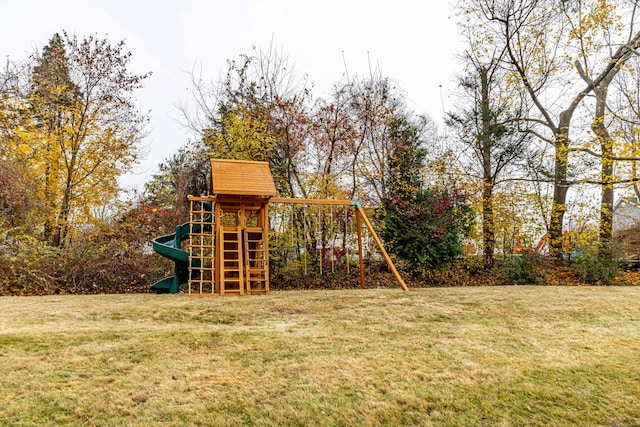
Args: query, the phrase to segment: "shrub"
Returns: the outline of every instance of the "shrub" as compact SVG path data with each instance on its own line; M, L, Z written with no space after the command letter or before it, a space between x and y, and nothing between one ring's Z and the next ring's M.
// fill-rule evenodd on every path
M505 260L502 266L501 277L504 283L508 285L538 284L542 284L546 283L546 276L545 259L537 254L532 254L527 253L510 257Z
M59 250L42 244L32 237L25 235L16 235L11 239L0 243L2 247L0 254L0 295L33 295L50 294L54 292L56 280L55 273L55 267L58 263Z
M63 248L54 248L27 234L0 232L0 295L36 295L60 293L78 294L103 293L147 292L151 284L164 276L172 273L173 263L150 252L150 242L153 237L168 232L172 229L166 223L175 223L175 218L159 209L142 205L129 211L120 219L101 226L95 226L84 230Z
M599 249L595 245L582 252L580 256L575 258L572 264L572 268L579 273L581 280L585 283L593 285L614 285L618 283L619 270L617 258L612 255L612 249Z
M463 253L461 237L469 230L472 224L472 212L464 197L457 191L450 192L445 190L429 189L423 189L409 195L391 197L383 200L383 226L381 236L387 245L389 250L400 259L407 261L407 266L413 266L412 273L417 276L425 269L437 269L445 266Z

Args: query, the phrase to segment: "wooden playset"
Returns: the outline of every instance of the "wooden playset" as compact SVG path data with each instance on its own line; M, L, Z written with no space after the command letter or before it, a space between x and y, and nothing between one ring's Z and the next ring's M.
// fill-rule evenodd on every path
M361 286L365 288L361 223L365 224L402 289L407 291L407 286L398 273L360 204L356 201L345 200L277 198L275 185L267 162L211 159L211 177L209 195L204 197L189 196L190 206L190 221L175 228L177 233L153 239L153 247L158 253L176 261L174 275L154 284L151 289L161 292L177 293L180 283L188 282L188 295L246 295L269 292L269 203L315 205L351 206L355 211L358 240L358 254ZM182 250L181 242L188 239L187 250Z

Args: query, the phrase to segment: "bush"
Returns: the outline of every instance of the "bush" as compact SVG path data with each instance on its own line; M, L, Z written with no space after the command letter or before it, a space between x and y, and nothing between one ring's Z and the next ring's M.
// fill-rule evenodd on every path
M139 247L120 241L98 243L85 241L60 250L49 247L39 242L14 246L0 255L0 295L36 295L59 294L131 293L148 292L150 284L171 272L171 267L167 261L155 255L143 253Z
M537 285L546 283L546 260L538 254L524 254L510 257L505 260L502 266L501 277L504 283L508 285L516 285L533 284Z
M383 200L381 237L388 246L388 250L406 263L414 277L418 277L426 270L431 270L445 267L463 253L461 237L470 230L473 220L473 213L464 196L457 191L451 191L432 189L423 189L412 194L388 198Z
M173 228L166 223L175 224L176 219L157 208L139 207L128 212L120 220L85 230L63 249L53 248L29 235L0 233L0 295L38 295L62 293L77 294L149 292L149 285L173 272L173 263L151 252L150 242L153 237L171 232Z
M58 262L59 250L42 244L34 238L24 235L16 235L10 240L0 242L2 249L0 253L0 295L40 295L53 293L56 287L55 267Z
M113 240L106 242L84 242L75 244L64 251L57 267L57 292L74 294L109 293L137 293L149 291L149 280L164 275L165 270L151 254L144 254L140 247L121 240Z
M618 277L620 272L617 259L608 249L599 249L594 246L582 252L581 256L575 258L572 264L572 268L579 273L581 279L584 283L594 285L613 285L618 284Z

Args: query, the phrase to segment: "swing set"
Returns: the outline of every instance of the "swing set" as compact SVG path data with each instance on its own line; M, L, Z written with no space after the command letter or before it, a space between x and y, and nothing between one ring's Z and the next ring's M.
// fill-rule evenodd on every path
M324 270L335 272L338 264L344 264L348 272L351 252L357 252L360 286L365 289L362 223L367 228L399 285L404 291L408 289L381 242L359 201L345 200L285 198L276 197L275 185L267 162L211 159L211 179L209 195L201 197L189 196L190 206L189 222L176 227L176 233L154 239L153 246L158 253L175 261L174 275L154 284L151 288L159 292L177 293L179 284L188 282L188 295L198 296L213 295L249 295L269 292L269 226L280 239L277 248L286 260L293 251L302 262L305 274L312 259L319 260L320 275ZM348 237L353 233L350 218L355 217L357 240L357 247L348 243ZM290 243L283 242L284 230L289 230ZM186 251L180 247L181 240L188 240ZM275 207L270 221L269 205ZM288 211L289 217L283 214Z
M277 199L271 199L269 215L270 219L270 235L271 255L276 255L271 264L280 263L288 270L297 270L307 276L313 272L322 275L326 273L336 274L341 270L349 276L354 256L358 254L358 250L354 243L356 230L353 225L355 211L351 203L347 201L338 201L345 205L326 204L313 203L304 203L299 199L288 199L280 203ZM364 248L370 247L365 242Z

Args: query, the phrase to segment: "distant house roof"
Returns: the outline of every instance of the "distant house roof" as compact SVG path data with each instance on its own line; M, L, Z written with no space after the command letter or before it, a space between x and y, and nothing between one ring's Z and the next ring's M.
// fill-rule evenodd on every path
M244 196L271 197L276 195L276 188L267 162L250 161L219 159L211 159L211 193L215 196Z
M618 200L613 209L613 222L612 226L614 231L621 231L630 229L640 224L640 207L637 197L623 197Z

